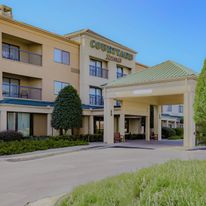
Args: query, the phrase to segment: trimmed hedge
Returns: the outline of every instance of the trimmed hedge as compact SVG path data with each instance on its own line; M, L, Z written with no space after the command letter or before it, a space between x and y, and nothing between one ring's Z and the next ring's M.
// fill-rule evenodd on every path
M53 148L57 148L74 146L81 145L86 145L89 143L85 141L72 141L68 139L62 139L48 138L50 139L40 140L27 140L15 141L5 142L1 141L0 144L0 155L6 155L23 153L35 151L40 150L45 150Z
M0 132L0 140L7 141L12 141L19 140L17 141L24 140L47 140L51 139L60 140L68 140L75 141L80 140L78 141L96 142L103 142L103 134L95 134L77 135L71 135L53 136L23 136L21 133L13 131L6 131L2 132ZM2 133L2 139L1 137L1 133Z
M103 135L101 134L88 134L84 135L65 135L61 136L49 137L49 139L54 139L59 140L63 139L63 140L78 141L76 140L80 141L95 142L103 142Z
M182 136L174 135L176 136L171 136L167 138L170 140L176 140L183 139L183 136Z
M6 132L1 132L2 134L0 144L0 155L5 155L16 154L35 151L40 150L45 150L53 148L57 148L73 146L82 145L87 145L89 141L90 142L98 142L103 141L103 135L101 134L87 135L76 135L54 136L45 136L33 137L31 136L27 137L23 137L21 133L16 132L12 131L4 131Z
M23 139L23 135L22 133L11 130L7 130L5 131L1 131L0 134L0 140L5 141L14 141Z

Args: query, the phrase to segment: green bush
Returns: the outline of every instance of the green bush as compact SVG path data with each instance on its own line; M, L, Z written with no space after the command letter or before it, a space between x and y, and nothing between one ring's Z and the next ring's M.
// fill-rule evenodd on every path
M174 135L176 136L171 136L167 138L170 140L176 140L183 139L183 136L182 136Z
M0 134L0 140L5 141L10 141L21 140L23 138L23 134L22 133L11 130L7 130L5 131L1 131Z
M72 141L68 139L62 139L48 138L50 139L40 140L30 140L32 139L18 141L4 142L0 142L0 155L4 155L17 154L22 153L35 151L40 150L44 150L53 148L70 147L70 146L85 145L89 143L85 141L76 140L78 141Z
M168 138L172 136L175 136L176 135L176 131L172 128L164 127L162 127L162 134L163 138Z
M91 142L103 142L103 135L101 134L86 134L84 135L66 135L51 137L49 137L50 139L61 140L61 139L66 140L70 140L75 141L77 140Z
M192 160L194 161L173 161L143 169L139 171L131 173L126 173L115 177L111 177L100 181L91 183L77 187L69 194L59 202L58 206L132 206L202 206L206 205L206 197L205 193L206 189L206 180L205 176L206 172L206 161Z
M126 134L125 137L125 139L130 140L136 140L141 139L145 139L145 134Z
M175 130L177 136L183 136L184 130L183 128L177 128L173 129Z
M201 124L201 125L199 124L197 125L196 126L196 141L197 145L206 145L206 126L205 124Z

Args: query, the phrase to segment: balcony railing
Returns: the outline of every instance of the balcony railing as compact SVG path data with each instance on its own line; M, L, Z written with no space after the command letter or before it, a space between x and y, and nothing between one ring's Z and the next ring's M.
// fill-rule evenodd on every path
M91 95L90 93L90 105L95 105L99 106L103 105L103 97L99 95Z
M126 76L127 75L120 72L115 73L117 74L117 78L121 78Z
M8 59L16 61L18 61L30 64L41 66L42 64L42 55L40 54L35 53L28 51L19 49L15 47L11 47L7 45L2 45L2 57Z
M103 78L108 79L108 70L106 69L100 68L102 67L98 67L91 65L89 66L90 70L90 76L94 76Z
M41 88L37 88L26 86L21 86L10 84L3 84L2 87L2 95L5 97L22 98L26 99L30 99L41 100L42 96L42 90Z

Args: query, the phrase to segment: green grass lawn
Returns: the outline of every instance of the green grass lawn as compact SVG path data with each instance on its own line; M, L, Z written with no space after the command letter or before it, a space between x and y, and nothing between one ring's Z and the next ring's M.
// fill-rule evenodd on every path
M137 172L123 174L119 176L108 178L104 180L77 187L75 190L56 205L65 206L206 206L206 161L181 161L177 160L175 161L171 161L164 164L155 166L141 170Z

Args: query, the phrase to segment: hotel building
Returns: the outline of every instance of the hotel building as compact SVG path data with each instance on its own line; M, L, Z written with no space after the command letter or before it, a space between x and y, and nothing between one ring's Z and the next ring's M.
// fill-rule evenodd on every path
M86 29L71 33L61 36L27 24L14 20L12 14L12 9L3 5L0 8L0 89L0 130L14 130L19 131L26 135L40 136L47 135L54 135L58 133L51 126L51 115L55 99L62 88L68 85L72 85L78 92L82 101L83 115L83 123L80 133L89 134L104 132L104 141L108 143L113 143L114 132L119 132L123 137L126 133L145 134L148 141L150 138L150 107L154 105L154 120L153 131L161 140L161 118L163 105L178 104L184 104L185 136L193 133L194 124L191 118L192 109L189 103L189 92L194 92L196 77L192 71L174 62L168 61L150 68L135 61L137 52L125 46L113 41L90 30ZM194 145L193 134L190 139L185 139L184 145L190 147ZM157 93L154 93L155 89L160 86L164 91L159 89ZM194 100L192 95L190 103Z

